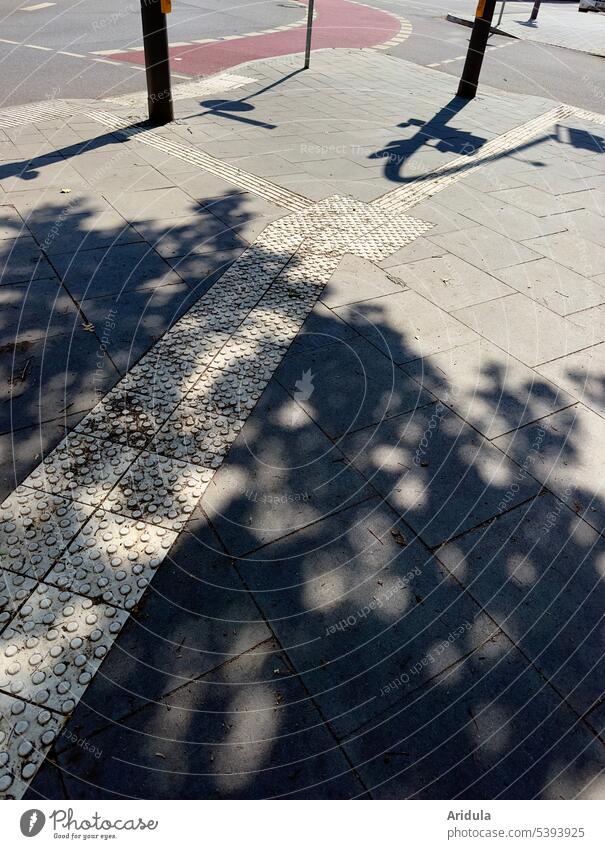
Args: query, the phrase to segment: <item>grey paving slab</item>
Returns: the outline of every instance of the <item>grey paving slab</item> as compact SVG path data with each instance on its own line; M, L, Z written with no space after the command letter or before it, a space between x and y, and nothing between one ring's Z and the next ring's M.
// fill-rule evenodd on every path
M52 278L56 280L56 276L51 266L32 237L28 235L22 235L14 239L3 239L0 243L0 285L23 283L28 283L35 280Z
M246 192L224 198L214 198L204 203L204 207L217 217L240 238L248 242L253 242L263 229L272 221L283 216L285 212L282 208L250 193Z
M426 237L421 236L408 245L400 249L394 254L379 263L379 266L386 269L397 269L402 265L410 262L414 262L434 257L444 256L446 250L429 241Z
M4 204L0 196L0 239L14 239L21 235L29 235L26 229L24 233L24 222L13 206Z
M580 404L496 439L495 444L518 464L527 466L532 476L536 478L601 534L605 528L605 498L603 493L604 485L600 465L595 460L596 454L605 443L605 420L597 414Z
M289 353L293 355L297 353L314 350L339 342L353 341L358 338L357 332L353 329L335 313L319 301L311 311L289 349Z
M6 285L0 286L0 349L15 342L31 342L54 335L68 333L80 327L83 319L71 299L56 279L36 280L28 284Z
M584 276L591 277L605 273L605 248L587 239L579 237L576 233L566 232L527 240L524 244L532 250L557 262Z
M328 282L321 296L321 302L332 308L399 292L403 289L402 284L395 280L386 272L370 261L351 255L346 255L341 261L338 267Z
M412 214L417 217L430 222L434 225L430 232L431 235L438 235L457 232L468 229L472 229L476 227L476 221L452 209L446 208L433 200L414 205ZM386 189L385 193L391 190L391 185Z
M261 550L239 565L245 581L315 701L339 737L382 712L404 693L409 694L490 637L494 629L482 620L476 603L440 570L434 559L414 535L380 499L374 499L345 510ZM402 691L383 692L389 681L408 672ZM434 657L414 672L411 667L434 650ZM456 630L456 636L448 643L448 636ZM445 640L440 652L435 650Z
M237 187L216 175L208 173L200 173L199 168L193 167L190 172L178 173L171 173L170 178L175 185L179 187L197 201L203 203L214 198L222 198L231 195L241 194L241 190Z
M580 716L605 694L603 670L605 664L601 628L603 604L602 578L600 565L605 552L605 541L567 506L549 493L507 513L486 526L442 547L437 553L440 560L502 628L531 662Z
M411 380L389 359L361 338L353 342L337 343L310 353L287 356L274 376L312 419L332 438L339 438L346 434L431 402L434 398L422 390L416 380Z
M172 187L163 189L152 189L144 191L133 191L120 196L113 196L111 201L116 210L128 220L133 222L152 221L158 219L173 219L193 215L199 207L198 203L178 187Z
M230 231L220 219L205 210L198 210L195 214L179 218L154 220L137 223L136 228L147 242L164 258L184 257L190 254L208 254L238 247L243 248L246 244Z
M594 242L602 247L605 247L605 237L602 226L603 210L599 213L590 209L583 208L560 216L565 225L570 232ZM578 197L578 203L584 203L584 199L580 194Z
M600 342L605 341L605 305L601 304L582 311L575 314L571 317L574 322L584 328L587 334L587 342L595 344Z
M496 192L493 196L538 217L549 216L572 211L579 208L575 199L568 195L563 194L555 196L532 186L526 186L519 188L512 188Z
M489 272L526 262L532 259L536 259L540 256L539 247L529 250L538 241L530 242L528 247L485 227L467 228L460 232L438 235L429 235L430 240L462 259L483 270Z
M518 291L560 315L565 316L605 302L605 287L593 279L585 277L550 259L543 258L496 272L497 277Z
M93 737L100 757L73 746L58 758L70 796L81 798L178 798L201 799L292 797L309 798L350 798L362 794L365 790L351 772L347 761L323 725L320 716L274 643L270 642L182 688L179 692L148 706Z
M230 451L229 462L223 465L204 494L201 504L230 553L240 555L301 528L351 504L360 502L372 494L364 479L346 465L341 454L308 416L277 383L272 381Z
M33 342L23 342L8 346L0 355L0 432L4 433L17 428L33 426L90 409L114 384L119 378L119 374L107 357L100 349L98 340L79 326L72 334L52 336Z
M396 363L403 363L472 341L476 338L475 332L417 293L411 290L335 309L336 313Z
M231 247L223 248L205 253L192 253L186 256L168 258L168 263L185 283L200 296L216 281L241 254L245 248L243 244L233 233L233 242L230 237L228 243L225 238L223 245L231 243Z
M590 343L587 339L586 332L571 320L559 316L522 294L516 293L496 300L458 310L453 315L479 334L489 340L527 365L534 366L584 348Z
M508 493L511 501L504 501L506 507L523 501L538 491L539 487L535 481L518 479L518 468L454 413L440 405L430 405L353 434L342 441L341 446L347 458L430 547L434 546L497 515L503 509L503 501Z
M345 742L345 748L374 798L397 799L554 799L594 798L604 763L602 746L572 710L566 706L506 638L502 637L481 648L432 681L412 698L404 698L380 722L370 723Z
M456 256L447 255L429 258L389 269L389 273L426 298L448 312L500 297L513 291L507 285Z
M488 439L501 435L573 404L574 398L559 387L486 340L482 340L403 365L403 369Z
M605 345L601 344L583 350L538 367L537 371L548 380L565 390L591 410L605 416Z
M68 163L64 160L46 156L42 146L35 145L33 149L22 148L18 154L24 158L20 162L0 163L0 188L6 192L25 191L43 191L47 188L60 186L74 189L86 185L85 179ZM49 150L53 149L52 144L46 144Z
M73 254L60 254L55 259L55 264L65 286L72 296L79 300L116 294L126 291L152 289L169 284L180 283L181 280L164 260L156 254L145 241L132 244L119 245L106 249L83 250Z

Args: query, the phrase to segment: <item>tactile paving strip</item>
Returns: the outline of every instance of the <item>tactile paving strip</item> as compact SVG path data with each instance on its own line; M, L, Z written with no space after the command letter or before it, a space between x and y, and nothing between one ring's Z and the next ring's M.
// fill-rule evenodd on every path
M127 614L115 608L40 582L35 590L0 636L0 690L39 706L64 714L71 713L126 620Z
M142 449L176 406L176 402L169 403L154 397L148 397L123 390L119 384L77 425L76 430L80 433L94 434L103 439L121 445Z
M13 617L22 603L30 596L36 585L36 581L23 575L14 574L4 569L0 569L0 631Z
M160 527L112 513L101 511L95 514L70 545L68 549L46 577L46 582L82 595L131 610L139 600L178 534Z
M57 738L65 719L44 708L23 701L0 692L0 797L10 799L20 799L48 751Z
M32 578L42 578L88 519L94 508L90 506L21 485L0 505L0 549L3 553L2 566L12 572Z
M33 488L60 495L66 498L91 505L99 505L120 477L136 457L136 453L129 448L73 431L63 441L29 476L24 483Z

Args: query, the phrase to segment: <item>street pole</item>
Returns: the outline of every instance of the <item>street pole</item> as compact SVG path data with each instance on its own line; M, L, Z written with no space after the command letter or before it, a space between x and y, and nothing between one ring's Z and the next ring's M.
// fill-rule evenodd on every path
M165 0L141 0L141 11L148 100L148 112L150 122L156 125L161 125L171 122L174 118L171 88L166 17L165 11L170 11L170 3Z
M310 62L311 46L314 11L314 0L308 0L308 6L307 27L306 38L305 59L304 68L309 70Z
M495 10L496 0L479 0L476 11L475 20L471 35L466 59L457 94L460 98L471 99L476 96L480 74Z
M535 21L537 18L539 10L540 10L541 0L535 0L533 8L530 17L530 21Z

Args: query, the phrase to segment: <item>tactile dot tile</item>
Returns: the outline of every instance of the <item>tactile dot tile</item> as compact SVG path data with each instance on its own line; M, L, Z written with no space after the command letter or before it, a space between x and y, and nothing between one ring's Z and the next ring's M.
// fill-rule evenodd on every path
M231 337L230 341L217 356L208 372L208 376L215 375L220 371L236 371L241 374L254 374L266 376L267 380L282 360L286 352L285 346L279 346L270 341L258 340L248 336L242 336L238 333Z
M14 574L4 569L0 569L0 632L14 616L18 608L31 594L36 585L36 581L23 575Z
M61 495L91 505L98 505L113 487L116 481L135 458L136 454L132 449L77 432L72 432L63 441L30 475L24 483L30 487Z
M19 697L29 702L66 714L71 713L115 639L128 616L126 612L59 589L41 582L0 636L0 690Z
M210 369L196 385L187 398L187 406L198 410L205 415L203 419L213 420L219 416L228 417L231 421L245 420L256 404L267 384L268 380L273 372L274 366L264 367L260 363L255 370L250 363L247 368L242 362L241 367L228 370L216 370Z
M219 414L211 408L196 408L183 403L153 439L153 447L160 454L212 469L218 469L231 445L236 439L244 424L244 419L237 414Z
M178 535L174 532L123 516L101 511L95 514L87 525L73 541L61 559L46 577L46 582L90 598L97 599L131 610L137 603Z
M188 320L179 323L160 339L146 356L145 361L181 360L194 363L196 367L201 367L205 364L209 363L222 346L229 338L229 333L225 331L217 332L205 327L203 317L197 318L188 315Z
M276 345L287 348L295 338L298 333L303 322L299 318L288 315L285 309L280 310L270 307L265 307L263 301L250 315L238 331L238 337L244 340L266 340L273 339Z
M71 540L85 523L93 509L90 505L81 504L59 496L55 496L21 485L0 505L0 549L4 554L2 561L3 567L13 572L35 578L43 577Z
M166 403L155 398L150 398L115 388L75 427L78 432L94 433L102 438L118 444L138 448L144 447L154 433L168 417L176 403Z
M103 505L110 511L163 526L170 530L180 531L186 523L214 474L213 470L165 457L155 453L143 452L110 494Z
M131 369L120 384L120 389L128 392L132 392L167 403L175 404L181 401L203 373L204 367L199 365L196 357L192 355L189 361L163 358L153 355L148 355ZM212 360L216 351L208 359L208 365Z
M47 752L55 741L65 721L64 717L55 714L45 708L30 704L0 692L0 800L20 799L42 762Z

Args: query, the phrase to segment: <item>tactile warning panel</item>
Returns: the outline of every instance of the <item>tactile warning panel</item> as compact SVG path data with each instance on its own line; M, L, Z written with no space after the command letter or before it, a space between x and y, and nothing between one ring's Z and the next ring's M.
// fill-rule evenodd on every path
M76 430L81 433L94 434L101 438L118 444L135 448L143 448L153 435L174 409L175 403L170 404L159 400L123 390L119 385L107 395L77 426Z
M4 569L0 569L0 631L13 617L20 606L32 593L36 585L36 581L23 575L14 574Z
M123 516L101 511L94 515L46 577L46 582L85 596L131 610L137 603L178 535L174 532Z
M160 525L170 530L177 531L181 530L192 513L214 473L211 469L207 469L149 452L143 452L108 497L104 506L112 512Z
M44 708L30 704L0 692L0 799L20 799L48 751L54 743L65 719Z
M25 483L35 489L40 489L91 505L99 505L119 478L136 457L136 452L126 447L80 433L73 432L30 474Z
M71 713L126 620L127 614L109 605L95 603L91 600L41 582L0 636L0 690L40 706L66 714Z
M90 516L93 507L21 485L0 505L0 548L5 554L2 561L3 567L13 572L33 578L42 578Z

